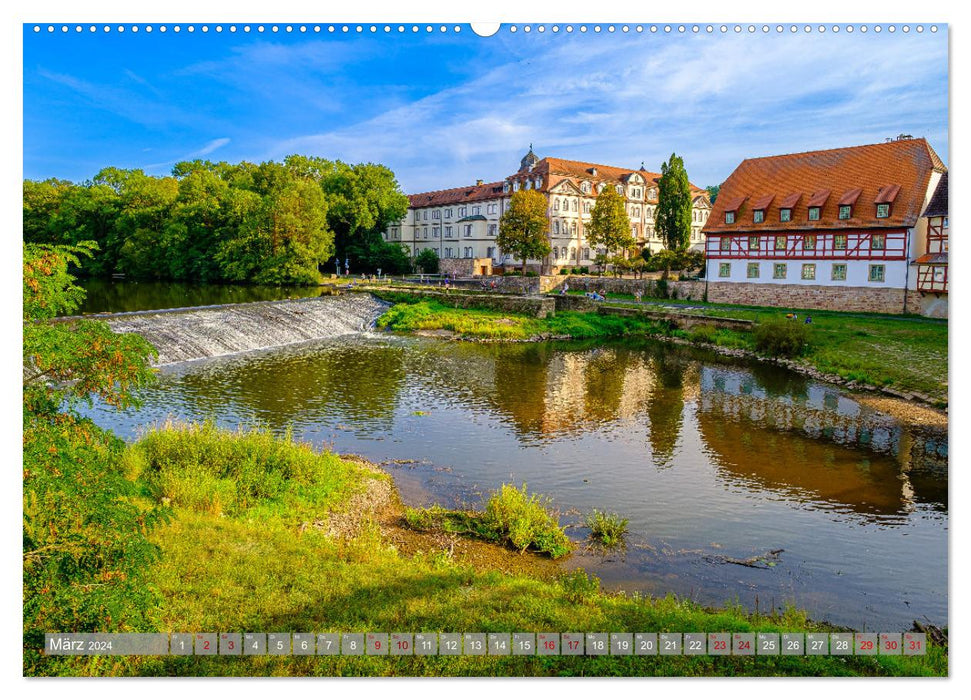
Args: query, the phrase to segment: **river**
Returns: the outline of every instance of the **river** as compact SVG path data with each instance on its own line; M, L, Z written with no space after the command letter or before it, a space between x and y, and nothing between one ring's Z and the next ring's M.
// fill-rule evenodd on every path
M408 504L479 505L483 495L507 481L551 497L574 540L584 539L583 517L596 507L629 518L631 534L626 552L604 556L590 552L571 555L563 568L582 566L599 575L607 588L662 596L672 592L710 606L731 603L765 611L793 604L819 620L874 631L906 630L916 618L942 626L948 622L948 496L946 427L907 425L834 386L815 382L786 370L654 342L506 344L474 344L367 332L269 350L163 366L157 384L143 393L143 408L119 413L97 405L88 414L127 440L166 418L195 421L212 418L225 427L260 425L280 434L290 426L298 438L387 465ZM730 562L782 549L774 565L755 569Z

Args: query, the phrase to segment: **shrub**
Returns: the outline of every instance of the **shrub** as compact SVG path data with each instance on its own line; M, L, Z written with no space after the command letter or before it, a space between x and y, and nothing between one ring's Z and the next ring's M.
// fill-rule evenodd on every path
M717 329L712 324L702 324L692 328L689 334L689 338L691 342L712 344L716 344Z
M565 268L561 268L559 272L559 274L564 276L570 274L570 271Z
M594 575L589 575L582 569L577 569L569 573L565 574L559 578L559 582L565 593L568 600L574 603L580 603L590 598L599 593L600 587L600 579Z
M757 325L753 333L756 351L773 356L794 357L801 355L806 349L810 340L810 331L807 325L796 320L790 320L774 319Z
M610 548L621 546L628 531L628 520L616 514L594 510L592 514L587 518L587 526L591 529L590 537L604 546Z
M520 489L505 483L491 496L486 505L485 522L512 545L521 551L525 551L530 548L547 554L553 558L557 558L571 552L572 546L563 528L559 526L556 517L547 510L549 504L547 500L528 493L526 484Z
M654 296L657 298L668 298L668 285L667 280L663 279L655 281L654 290Z
M426 248L419 252L414 259L415 268L426 274L437 274L439 271L439 258L435 249Z
M579 273L584 275L589 274L589 267L587 266L581 266L583 267L579 268L580 272Z

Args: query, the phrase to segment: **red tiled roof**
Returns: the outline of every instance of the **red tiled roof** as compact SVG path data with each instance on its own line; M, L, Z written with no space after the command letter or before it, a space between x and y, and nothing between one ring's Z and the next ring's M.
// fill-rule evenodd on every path
M796 192L788 195L782 199L779 204L779 209L786 208L791 208L795 206L798 202L802 195L802 192Z
M768 207L775 197L774 193L757 197L752 200L751 206L753 210L762 210Z
M915 260L913 264L948 264L948 253L926 253Z
M924 138L820 151L747 159L742 162L723 184L704 229L705 233L874 227L910 227L915 224L926 195L932 171L946 172L944 165ZM772 192L784 198L766 211L765 223L754 224L749 203L742 203L733 224L725 224L724 215L738 199L762 196ZM861 189L861 198L853 209L851 219L838 219L838 199L827 196L833 191L847 193L857 188ZM874 202L879 194L891 184L899 186L889 217L877 219ZM817 206L810 201L796 206L797 197L821 195L827 194L818 221L808 221L808 206ZM792 208L791 222L779 222L778 208Z
M894 184L895 185L888 185L880 189L874 201L875 204L888 203L892 203L900 191L901 187L902 186Z
M830 189L823 189L812 194L807 203L807 207L822 207L825 203L831 193Z
M408 195L410 208L418 208L463 203L495 198L502 195L503 182L490 183Z
M927 217L944 217L948 216L948 173L945 172L938 183L929 203L922 216Z
M726 198L723 203L719 197L718 204L722 205L722 211L727 212L737 211L745 201L745 197L735 197L733 198Z
M862 192L862 188L857 187L844 193L838 202L838 206L852 206L857 200Z

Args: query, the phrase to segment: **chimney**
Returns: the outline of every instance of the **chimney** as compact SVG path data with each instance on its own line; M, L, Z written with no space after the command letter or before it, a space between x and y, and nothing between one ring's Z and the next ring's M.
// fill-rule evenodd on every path
M484 185L483 184L483 180L481 179L477 179L476 184L478 186Z

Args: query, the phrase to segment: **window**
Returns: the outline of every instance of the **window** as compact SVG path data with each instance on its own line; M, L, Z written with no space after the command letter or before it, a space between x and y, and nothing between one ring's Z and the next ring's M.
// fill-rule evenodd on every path
M449 226L445 226L445 230L444 237L446 237L451 238L453 233L452 231L452 227L450 224Z
M570 250L570 259L575 261L577 258L577 251L575 247L571 247Z
M434 239L435 238L439 238L440 236L440 227L435 225L432 229Z
M735 224L735 212L733 211L731 212L725 212L725 224Z
M647 207L646 210L646 217L649 221L653 220L654 208L652 207ZM734 221L734 217L732 221L733 223Z
M890 204L886 203L882 204L878 204L876 210L876 218L888 218L890 211Z
M720 237L720 251L729 251L731 248L731 238L727 236Z
M811 234L803 236L803 250L805 251L816 250L816 235Z
M560 208L560 199L555 197L554 202L554 210L559 212Z
M513 184L513 190L514 192L519 190L520 184L518 181L514 181Z
M884 250L886 241L885 234L873 234L871 237L871 250Z
M804 280L815 280L816 276L816 264L802 264L801 278Z
M657 195L657 190L655 189L651 189L649 193L650 200L651 199L655 199Z
M583 251L583 259L586 260L590 260L590 248L584 248Z
M731 269L731 263L720 263L719 268L719 277L730 277Z
M473 206L472 209L472 215L480 215L481 210L481 206Z
M466 224L464 227L464 233L465 237L471 237L472 233L472 224Z
M436 210L432 212L432 219L440 219L441 217L441 212L438 210Z
M832 270L831 279L835 281L846 281L847 265L845 264L832 264Z
M851 211L852 207L849 205L841 205L839 208L839 219L844 220L851 218Z
M576 235L577 231L577 224L574 220L571 225L571 234Z
M792 212L791 208L781 208L780 211L780 222L787 222L791 221L791 212Z
M576 199L575 198L572 202L572 211L576 212L578 209L578 203Z
M847 236L844 234L836 234L834 237L834 250L846 250L847 246Z
M785 279L787 275L787 264L783 263L778 263L774 265L773 276L776 279Z
M624 189L622 185L617 185L616 184L615 189L618 194L622 196L624 195Z
M946 276L946 266L932 266L933 281L936 283L944 283Z
M453 209L449 208L445 210L445 218L451 218L452 216L452 210Z
M591 211L591 203L587 201L586 200L583 204L583 213L588 215Z
M884 282L884 273L885 269L884 265L869 265L869 274L868 279L872 282Z
M787 236L776 236L774 240L774 249L777 251L783 251L787 249Z
M749 250L759 250L760 246L760 236L748 236L748 244Z
M810 207L808 211L808 219L811 221L818 221L820 218L820 207Z
M581 183L581 187L580 188L582 193L587 194L591 191L591 185L589 182L585 181Z
M459 207L458 211L458 215L461 217L465 217L467 214L467 207Z
M535 189L540 189L542 186L542 178L538 176L535 180Z
M764 222L765 216L765 210L753 210L753 223L760 223Z
M428 239L428 228L427 226L423 228L423 235L424 239Z
M747 268L747 278L758 278L759 276L760 269L759 263L748 263Z
M490 224L488 227L488 235L493 236L497 234L497 224Z

